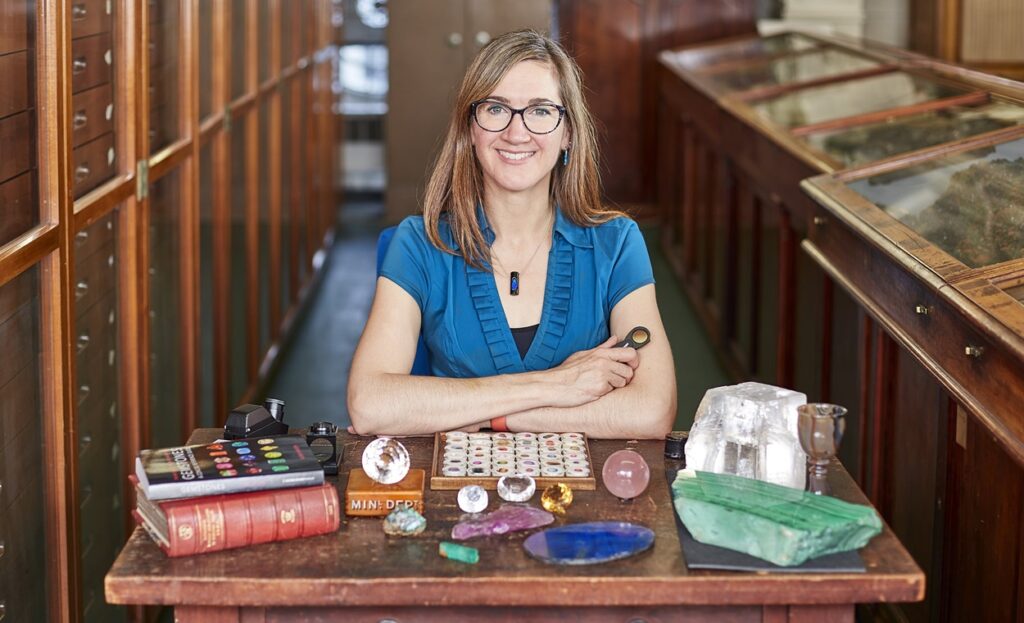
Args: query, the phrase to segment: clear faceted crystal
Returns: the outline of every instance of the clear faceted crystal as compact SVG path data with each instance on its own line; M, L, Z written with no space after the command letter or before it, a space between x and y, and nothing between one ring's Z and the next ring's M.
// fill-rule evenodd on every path
M470 513L478 513L486 509L488 504L489 498L487 491L480 486L476 485L469 485L461 488L457 496L458 505L463 512Z
M536 491L536 482L531 476L517 473L517 474L504 476L497 481L497 490L499 497L503 500L510 502L525 502L530 500Z
M798 441L797 426L797 407L806 403L806 396L799 392L754 382L715 388L707 391L699 406L685 449L687 469L733 474L802 489L806 479L806 457Z
M362 454L362 466L365 473L373 480L382 484L394 484L401 481L408 473L410 466L410 459L408 451L400 442L392 438L380 437L369 443Z

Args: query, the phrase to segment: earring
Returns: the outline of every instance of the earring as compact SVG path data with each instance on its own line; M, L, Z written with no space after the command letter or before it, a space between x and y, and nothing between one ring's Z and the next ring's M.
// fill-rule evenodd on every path
M567 148L563 150L563 155L562 162L563 166L567 166L569 162L569 148Z

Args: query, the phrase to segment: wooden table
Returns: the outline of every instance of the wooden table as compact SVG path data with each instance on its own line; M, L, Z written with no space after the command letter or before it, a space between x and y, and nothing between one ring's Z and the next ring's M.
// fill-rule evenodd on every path
M138 527L106 577L106 598L114 604L174 605L177 622L366 621L575 621L656 622L660 621L773 622L853 622L855 603L922 600L925 577L888 527L862 551L867 573L773 574L688 570L681 553L662 453L662 442L630 444L643 454L653 473L646 493L628 504L615 499L599 482L597 491L579 491L566 517L557 519L555 525L596 520L624 520L651 527L657 535L653 549L633 558L596 566L570 567L549 566L529 558L520 545L527 533L471 541L480 551L480 563L469 565L440 558L437 542L447 539L459 515L455 491L425 491L426 533L414 538L386 537L380 519L343 517L338 533L187 558L168 559ZM339 438L346 454L337 485L343 495L349 468L357 466L368 439L342 433ZM836 468L831 483L838 497L860 503L868 502L844 470ZM404 438L415 467L429 468L433 438ZM590 441L597 473L609 453L627 446L624 441ZM193 433L192 443L211 442L219 431L207 428Z

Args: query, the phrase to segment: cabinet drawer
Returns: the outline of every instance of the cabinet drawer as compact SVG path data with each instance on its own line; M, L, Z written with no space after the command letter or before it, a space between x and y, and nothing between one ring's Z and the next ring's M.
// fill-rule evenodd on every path
M35 139L33 128L33 114L27 111L0 120L0 143L3 147L3 155L0 159L0 182L5 181L30 169L32 164L32 156Z
M82 313L86 311L110 293L116 281L116 270L113 255L113 246L112 244L76 262L74 294L75 298L75 309Z
M73 166L73 194L76 199L91 190L114 175L116 162L113 133L109 133L74 149L72 158Z
M827 224L811 227L811 240L834 267L840 279L857 291L850 293L879 320L888 332L907 347L956 398L967 403L971 410L985 412L986 419L994 420L1016 435L1024 435L1024 429L1017 410L1024 401L1024 386L1018 380L1024 376L1024 365L1008 348L997 343L973 315L982 313L969 302L959 306L902 267L892 258L829 213L819 212Z
M0 54L6 54L11 52L25 50L28 46L28 35L30 19L34 18L34 3L25 2L25 0L0 0Z
M109 0L73 0L71 4L71 16L72 38L79 38L111 31L112 18L109 11L112 5Z
M34 171L28 171L12 179L0 183L0 208L3 212L3 218L0 218L0 246L29 230L39 222L38 215L38 209L35 199L35 175Z
M29 106L28 90L29 92L28 73L29 52L24 51L16 53L0 56L0 84L5 85L0 91L0 118L6 117L15 113L26 110Z
M111 351L116 349L117 341L117 325L116 298L113 291L109 295L103 298L87 309L78 308L75 330L76 350L79 365L83 365L95 355L107 357Z
M73 95L72 118L72 139L73 147L77 147L114 129L113 119L114 111L112 88L110 84L106 84Z
M106 33L72 40L72 93L78 93L89 88L110 82L113 57L110 34Z
M85 259L114 239L114 224L115 212L111 212L74 236L74 250L76 262Z

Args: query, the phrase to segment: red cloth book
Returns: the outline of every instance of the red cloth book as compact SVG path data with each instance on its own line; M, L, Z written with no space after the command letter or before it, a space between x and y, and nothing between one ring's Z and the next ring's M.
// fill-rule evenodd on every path
M334 484L326 483L318 486L253 492L154 502L147 499L141 489L137 487L137 503L133 516L168 556L177 557L211 552L257 544L325 534L337 530L340 524L339 496Z

